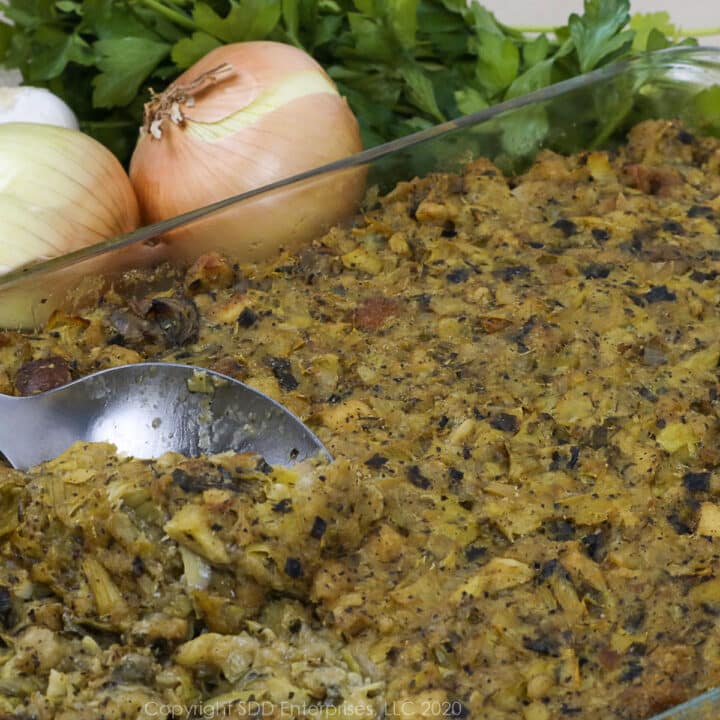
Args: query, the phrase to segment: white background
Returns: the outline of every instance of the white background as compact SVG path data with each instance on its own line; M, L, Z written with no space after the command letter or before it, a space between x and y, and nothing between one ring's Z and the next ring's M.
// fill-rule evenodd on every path
M482 4L494 13L504 23L521 26L541 26L566 23L568 16L573 12L582 13L583 0L481 0ZM720 2L716 0L631 0L631 13L640 13L664 11L669 14L673 23L683 29L691 31L696 29L720 27ZM720 34L709 38L700 39L702 44L720 45Z

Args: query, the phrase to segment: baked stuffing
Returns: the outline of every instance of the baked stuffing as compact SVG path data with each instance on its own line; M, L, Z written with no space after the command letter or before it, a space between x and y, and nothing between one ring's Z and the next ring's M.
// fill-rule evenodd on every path
M266 468L259 458L231 454L191 460L170 455L152 462L117 457L109 446L80 446L29 473L1 470L0 707L9 718L137 717L155 707L176 718L209 706L240 718L250 707L268 717L432 717L543 720L559 718L647 718L720 683L720 452L718 448L720 141L696 137L676 122L652 121L639 124L618 151L583 152L569 158L545 151L525 174L508 179L484 158L470 163L458 174L436 174L406 182L374 201L350 228L335 228L299 255L247 267L210 253L187 271L130 278L78 316L56 313L42 332L0 334L0 392L33 393L102 368L150 359L196 364L236 377L279 400L310 424L337 460L290 470Z

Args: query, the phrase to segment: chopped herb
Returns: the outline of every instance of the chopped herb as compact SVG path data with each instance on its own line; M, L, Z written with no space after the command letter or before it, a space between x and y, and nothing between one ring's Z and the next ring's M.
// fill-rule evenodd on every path
M687 472L683 477L683 486L691 493L704 492L708 492L710 488L710 478L711 476L709 472Z
M255 324L258 320L258 316L256 312L249 307L245 307L240 314L237 321L238 325L243 328L249 328Z
M416 464L407 469L407 478L412 484L421 489L428 489L431 485L430 479L423 475L420 469Z
M532 271L528 266L522 265L518 265L514 266L509 266L493 272L493 274L506 282L509 282L516 278L523 277L530 275Z
M591 234L595 240L602 243L607 241L609 239L610 235L608 231L604 229L598 228L594 228L591 230Z
M314 520L313 525L310 532L310 536L314 539L318 540L322 538L327 528L327 524L325 520L319 516L316 516Z
M589 557L593 560L598 563L602 562L605 558L606 554L606 537L602 531L598 531L587 535L582 538L582 544Z
M455 229L455 223L451 220L445 221L445 223L441 232L441 236L445 238L451 238L457 236L457 232Z
M453 467L448 469L449 478L453 482L460 482L464 477L464 473L461 471Z
M276 513L283 514L289 513L293 511L292 499L288 498L284 498L276 503L272 507L272 511Z
M573 222L567 219L559 219L553 223L552 227L561 231L566 238L570 237L577 233L577 225Z
M586 279L603 279L608 277L612 269L611 265L593 263L583 268L582 272Z
M272 357L268 359L268 364L282 389L288 391L295 390L299 385L299 383L292 373L290 361L284 358Z
M644 669L641 663L636 660L631 660L628 664L626 668L620 676L620 681L626 683L630 682L638 677L643 673Z
M519 430L519 421L516 416L506 413L500 413L490 418L490 425L495 429L506 432L515 433Z
M140 556L134 556L132 563L132 571L134 576L138 577L142 575L145 571L145 564Z
M523 639L523 646L527 649L537 653L541 655L545 655L555 657L559 656L559 642L552 638L546 637L541 637L533 638L526 636Z
M555 520L551 520L545 523L543 528L548 537L552 540L561 542L573 540L575 536L575 529L574 524L563 519L559 519Z
M677 235L684 235L685 233L683 226L676 221L668 220L663 222L661 226L662 230Z
M692 205L687 212L687 217L690 218L709 218L713 216L713 210L710 206L696 205Z
M691 133L686 130L682 130L678 133L677 138L682 144L689 145L693 144L695 139L692 133Z
M667 515L667 520L678 535L688 535L692 534L692 529L685 519L675 510Z
M446 277L449 282L453 284L459 284L465 282L469 278L470 272L467 268L458 268L448 273Z
M662 285L663 286L655 286L643 296L648 303L667 302L674 302L678 297L673 292L668 290L666 286Z
M286 560L284 571L285 570L286 575L294 579L302 578L304 573L300 559L290 557Z
M0 626L6 629L10 629L12 626L13 605L12 600L12 595L8 587L4 586L0 586Z
M707 281L711 281L716 279L718 275L718 271L712 271L707 273L699 271L693 271L689 277L695 282L703 283Z
M365 465L372 469L379 470L388 462L388 458L380 455L376 453L365 461Z
M465 556L468 561L472 562L481 558L487 554L487 548L472 544L465 548Z

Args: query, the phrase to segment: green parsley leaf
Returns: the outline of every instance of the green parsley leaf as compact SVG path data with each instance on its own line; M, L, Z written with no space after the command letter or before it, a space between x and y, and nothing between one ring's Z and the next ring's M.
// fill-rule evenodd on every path
M657 39L651 42L650 37L654 30L656 39L658 33L667 38L675 38L680 34L677 27L672 23L669 14L664 12L646 13L636 13L630 19L630 28L636 33L633 42L633 50L642 51L656 48L651 48L651 44L657 43Z
M418 0L386 0L386 11L390 25L402 48L409 49L415 46L417 29L417 12Z
M487 108L489 104L483 94L473 87L468 87L463 89L455 91L454 97L458 108L462 114L471 114Z
M29 63L28 80L33 81L46 81L63 73L69 62L73 62L83 65L92 65L96 58L93 51L83 38L77 33L67 34L52 26L41 26L33 35L33 47L36 48Z
M477 53L476 77L481 87L487 91L490 96L494 96L510 85L516 79L520 65L520 53L514 42L508 38L486 30L480 30L478 34L479 42Z
M629 22L629 0L585 0L585 11L583 15L572 14L569 19L569 30L577 52L582 73L593 69L604 59L629 48L632 44L634 34L632 30L620 31Z
M204 32L199 31L194 33L189 37L183 38L173 45L171 53L171 58L178 68L183 70L188 68L203 57L212 50L223 45L220 41L214 37Z
M407 86L406 91L409 98L416 106L439 122L446 120L438 106L432 82L423 72L419 67L411 65L406 65L402 67L401 72Z
M159 62L169 54L171 46L165 43L138 37L128 37L124 38L109 38L95 43L95 50L101 55L97 65L101 72L93 81L93 104L100 109L127 105L136 97L141 85L151 74Z
M71 0L58 0L56 3L56 7L63 12L72 13L82 16L83 12L82 3Z
M282 5L281 0L245 0L241 2L231 0L229 13L223 18L211 7L203 2L196 3L193 13L193 18L198 28L210 35L226 43L240 42L263 39L274 29L282 15Z

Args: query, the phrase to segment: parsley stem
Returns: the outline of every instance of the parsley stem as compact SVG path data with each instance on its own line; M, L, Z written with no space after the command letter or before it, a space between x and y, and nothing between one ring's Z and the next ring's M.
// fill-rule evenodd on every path
M554 26L516 26L512 25L509 29L521 33L533 33L531 34L554 33L558 27Z
M691 30L686 30L680 29L675 33L675 37L685 36L686 37L700 37L707 36L720 35L720 26L715 28L710 28Z
M176 9L168 7L159 0L139 0L140 3L153 10L173 23L190 31L198 30L193 20L184 13Z

